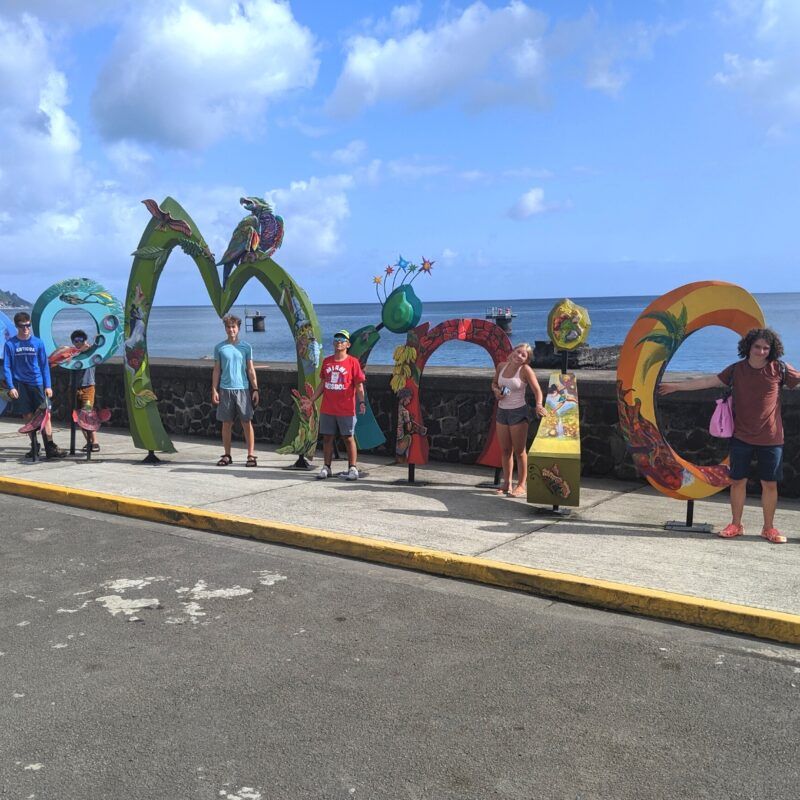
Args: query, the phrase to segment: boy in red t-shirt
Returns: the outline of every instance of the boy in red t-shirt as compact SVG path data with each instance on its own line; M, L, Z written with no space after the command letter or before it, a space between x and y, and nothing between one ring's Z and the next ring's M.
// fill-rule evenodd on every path
M348 469L344 475L347 480L357 480L359 476L357 465L357 449L354 434L356 422L356 394L359 402L359 413L365 413L366 409L364 389L365 376L358 359L349 355L350 335L347 330L340 330L333 336L334 354L322 360L321 381L314 392L313 401L323 396L318 429L323 436L324 464L317 475L317 479L324 479L332 476L331 466L334 440L337 431L344 441L348 457Z

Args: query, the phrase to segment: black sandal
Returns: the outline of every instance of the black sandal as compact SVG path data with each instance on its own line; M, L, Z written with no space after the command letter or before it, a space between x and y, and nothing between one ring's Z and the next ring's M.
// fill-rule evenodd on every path
M232 460L231 456L227 454L223 454L219 459L216 466L228 466L232 464Z
M258 467L257 461L257 457L254 455L247 455L246 467Z

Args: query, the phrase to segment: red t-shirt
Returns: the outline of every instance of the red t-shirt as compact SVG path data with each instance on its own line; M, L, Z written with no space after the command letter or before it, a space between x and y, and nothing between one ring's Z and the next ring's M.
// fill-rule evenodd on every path
M784 444L784 434L781 416L780 388L781 380L781 369L776 361L769 362L762 368L758 369L751 367L746 359L725 368L718 376L719 380L729 386L733 377L734 435L737 439L753 445L776 446ZM793 388L800 384L800 372L786 364L785 387Z
M341 361L337 361L334 356L326 357L323 361L321 372L321 378L323 382L323 391L321 413L338 416L355 416L355 391L357 385L364 382L365 376L358 359L349 355Z

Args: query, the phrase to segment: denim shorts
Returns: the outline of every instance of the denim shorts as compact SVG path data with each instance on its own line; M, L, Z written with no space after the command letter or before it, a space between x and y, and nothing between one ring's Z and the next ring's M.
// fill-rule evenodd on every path
M783 446L754 445L743 442L733 437L730 441L730 476L732 480L741 480L749 477L751 460L755 452L758 468L758 477L760 481L776 482L782 480L783 474L782 464L783 454Z
M496 418L497 424L512 426L523 423L528 424L531 420L531 411L530 406L526 405L511 409L498 408Z
M334 415L321 413L319 420L319 430L322 435L333 435L350 436L354 435L357 418L355 415L351 416L347 415Z

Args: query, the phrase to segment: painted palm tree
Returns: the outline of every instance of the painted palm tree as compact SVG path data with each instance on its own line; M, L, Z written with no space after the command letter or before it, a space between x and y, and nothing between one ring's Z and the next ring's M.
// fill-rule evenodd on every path
M650 333L638 341L637 347L647 342L659 345L642 364L642 373L643 379L654 365L662 363L665 367L686 337L686 328L688 320L688 313L686 307L682 304L680 313L676 315L668 311L655 311L641 316L654 319L661 323L663 329L656 328Z

